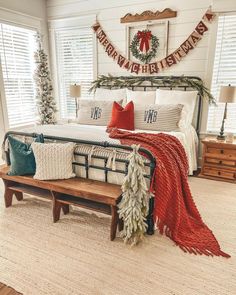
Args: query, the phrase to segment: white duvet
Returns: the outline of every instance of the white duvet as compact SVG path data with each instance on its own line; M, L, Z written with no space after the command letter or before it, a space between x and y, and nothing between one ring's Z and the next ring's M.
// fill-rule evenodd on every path
M20 129L24 132L29 132L42 133L46 135L62 137L84 140L93 141L97 141L101 142L106 141L110 143L116 144L120 144L119 140L109 138L109 136L106 132L106 126L82 125L77 124L73 123L58 125L41 125L28 128ZM197 169L197 152L198 138L195 130L191 125L189 128L185 128L178 132L164 132L174 136L179 139L183 146L186 152L188 158L189 166L189 174L192 175L193 171ZM160 133L160 131L141 130L137 129L134 132Z

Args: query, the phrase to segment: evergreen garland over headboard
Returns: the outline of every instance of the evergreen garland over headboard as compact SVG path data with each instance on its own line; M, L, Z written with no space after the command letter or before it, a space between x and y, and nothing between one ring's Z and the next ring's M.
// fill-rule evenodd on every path
M197 90L200 96L204 98L211 104L215 104L215 100L210 91L204 84L202 80L198 77L191 76L185 77L187 76L137 76L139 77L133 76L120 76L116 77L109 74L108 76L103 75L99 76L96 80L92 82L92 87L90 88L90 92L95 92L97 88L103 87L110 88L129 88L142 86L143 87L147 85L147 87L165 87L171 89L171 88L180 87L192 88L193 90Z

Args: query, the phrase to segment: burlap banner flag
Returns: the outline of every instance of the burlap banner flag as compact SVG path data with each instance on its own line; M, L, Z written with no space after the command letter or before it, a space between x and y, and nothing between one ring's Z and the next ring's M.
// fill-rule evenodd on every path
M189 52L195 48L198 43L202 38L205 32L208 31L207 23L211 23L215 16L215 14L208 9L202 18L188 38L173 52L166 57L159 61L157 61L147 64L140 64L136 62L129 60L120 53L110 41L107 37L101 26L98 22L92 27L98 39L100 44L104 47L105 51L109 57L113 58L116 62L119 67L123 68L133 73L139 74L140 73L145 74L149 73L151 74L155 74L180 62Z

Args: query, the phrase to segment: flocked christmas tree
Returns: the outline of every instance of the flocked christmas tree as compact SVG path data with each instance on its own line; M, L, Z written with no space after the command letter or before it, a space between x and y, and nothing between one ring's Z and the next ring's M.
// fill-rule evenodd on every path
M146 217L148 213L149 205L149 194L147 188L146 182L144 176L144 163L142 157L138 152L139 146L135 145L132 145L133 151L127 158L129 160L128 173L125 178L122 187L123 194L121 202L118 204L119 212L119 218L123 220L124 227L123 228L122 236L125 242L134 245L138 243L143 237L147 227L146 221Z
M48 65L48 58L43 49L42 48L40 35L37 33L36 37L38 48L34 56L36 64L36 68L34 78L35 76L36 88L36 99L40 120L40 124L56 124L56 114L57 110L56 101L52 95L53 88L50 76L50 73Z

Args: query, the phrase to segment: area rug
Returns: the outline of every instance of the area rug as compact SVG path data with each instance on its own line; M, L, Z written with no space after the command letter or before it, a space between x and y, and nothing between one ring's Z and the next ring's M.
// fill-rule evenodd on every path
M2 283L0 283L0 295L22 295L22 293L17 292L17 291L10 287Z
M236 294L236 197L236 185L232 184L196 178L190 178L190 184L194 199L205 221L213 231L225 251L231 254L231 258L199 256L184 253L169 239L156 233L154 236L148 236L139 246L131 248L125 245L119 235L112 243L109 238L110 217L80 210L64 216L55 224L52 221L51 206L50 202L33 198L28 198L21 202L15 200L12 207L5 209L3 199L3 187L0 180L0 280L25 295L145 295L232 295Z

